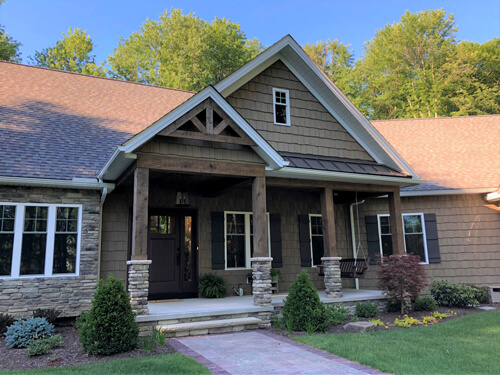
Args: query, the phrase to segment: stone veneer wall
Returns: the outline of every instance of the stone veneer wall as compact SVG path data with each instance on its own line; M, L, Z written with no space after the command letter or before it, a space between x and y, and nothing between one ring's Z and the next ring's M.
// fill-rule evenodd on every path
M82 217L80 259L80 272L79 276L23 278L11 279L5 278L0 280L0 313L9 313L17 317L30 317L33 310L53 308L62 311L61 317L79 316L81 312L89 310L97 283L99 228L100 202L100 195L99 191L49 188L36 188L1 186L0 191L0 202L27 203L70 204L82 204Z
M280 214L281 220L283 265L279 282L280 291L287 291L301 269L307 269L315 288L325 289L324 280L319 274L319 268L302 268L300 258L298 214L321 214L319 192L268 188L267 197L268 212ZM190 209L198 210L199 274L210 272L225 277L228 283L228 295L234 295L232 289L241 283L246 296L251 294L251 285L246 283L246 276L252 269L238 270L212 270L211 255L211 211L231 211L252 212L251 189L240 188L233 190L214 198L204 198L190 193ZM127 277L127 258L129 242L130 212L132 201L131 190L118 194L114 192L107 196L103 211L103 222L101 268L101 279L112 274L125 282ZM342 257L351 257L352 251L350 242L349 221L345 218L346 211L343 205L335 205L337 246ZM175 204L175 189L171 189L167 186L151 186L150 195L150 207L159 208L173 208ZM352 280L343 279L343 288L352 287Z

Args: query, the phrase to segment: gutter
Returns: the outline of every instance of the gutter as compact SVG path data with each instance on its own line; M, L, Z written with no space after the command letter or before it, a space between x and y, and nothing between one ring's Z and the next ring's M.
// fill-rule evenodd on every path
M412 190L406 191L402 190L400 193L401 197L407 197L430 196L457 195L472 194L481 194L489 193L494 194L497 188L474 188L470 189L446 189L424 190ZM488 200L487 197L491 194L487 194L485 199ZM386 197L385 195L381 197ZM500 194L499 197L500 200Z
M100 202L99 223L98 247L98 259L97 276L99 280L100 278L101 262L102 242L102 238L103 216L103 207L108 193L108 189L109 188L105 187L102 189L102 193Z
M105 183L96 179L88 178L73 178L72 180L54 179L35 178L13 177L0 176L0 185L32 186L39 187L69 188L79 189L100 190L106 188L109 193L114 189L115 185L111 183Z

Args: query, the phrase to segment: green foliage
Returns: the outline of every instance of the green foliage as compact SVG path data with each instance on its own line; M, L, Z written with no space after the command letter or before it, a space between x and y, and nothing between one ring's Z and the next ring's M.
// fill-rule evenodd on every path
M0 60L14 62L21 62L21 54L19 50L21 44L14 40L5 30L1 24L0 26ZM0 1L0 7L3 2L3 0Z
M386 305L386 311L390 313L393 312L400 312L401 310L401 305L399 301L393 298L391 298L387 300ZM406 300L404 304L404 308L406 311Z
M45 337L35 341L33 341L26 345L26 352L29 357L36 356L47 354L54 348L59 347L63 345L62 335L58 334L50 337Z
M58 318L62 312L54 309L38 309L33 312L33 317L38 317L45 318L49 323L54 324L57 318Z
M35 52L35 56L30 58L32 63L35 65L48 68L102 77L106 76L106 71L104 67L104 63L97 64L95 60L95 56L92 52L95 46L87 32L77 28L69 28L68 33L63 33L63 38L50 47L43 50Z
M6 332L7 328L12 324L15 322L15 318L11 315L6 313L7 314L0 313L0 335Z
M283 325L283 318L277 315L276 314L273 318L273 325L276 330L281 330Z
M54 335L55 329L53 325L49 323L43 318L32 318L25 320L18 320L8 327L5 336L5 341L8 348L24 348L30 343L37 340Z
M330 315L325 306L320 300L319 296L310 279L306 270L303 270L297 277L295 282L290 286L290 290L288 295L284 302L283 312L282 310L283 317L288 327L288 323L293 331L304 331L308 328L314 327L315 331L319 330L323 331L327 330L330 324Z
M478 289L466 284L453 284L445 280L443 281L434 281L431 285L431 293L439 306L456 307L465 307L470 305L474 306L479 304L477 297Z
M270 274L272 279L275 280L279 279L281 273L279 269L273 269L275 268L271 269Z
M200 276L200 287L199 291L201 297L208 298L221 298L225 297L227 288L227 284L225 279L221 276L216 275L211 273L207 273Z
M355 314L357 317L366 318L370 318L375 317L379 315L379 311L377 305L373 303L367 302L361 302L356 304Z
M413 309L416 311L432 311L436 310L438 306L436 302L433 297L428 296L426 297L418 297L413 304Z
M89 312L84 319L80 318L78 324L80 336L80 342L87 353L93 355L108 355L133 350L137 347L139 329L135 320L135 315L132 310L129 297L124 288L122 282L110 275L106 282L100 280L92 302L92 306Z
M88 316L88 312L83 312L81 315L76 318L74 325L77 331L81 331L85 326L87 322Z
M330 319L332 324L334 325L338 325L344 323L349 317L349 310L340 304L333 304L327 307L327 308L330 315Z
M165 344L165 333L162 331L154 328L151 335L142 337L141 342L142 349L148 353L148 354L157 346L155 345L164 346Z
M471 284L470 286L475 289L474 294L475 292L475 297L478 302L478 304L488 304L492 301L491 300L489 292L488 287L479 287Z
M393 255L383 258L378 271L379 279L379 286L383 289L388 291L389 295L400 303L400 311L403 315L405 308L405 298L410 297L413 301L417 298L420 292L427 284L427 274L425 268L420 262L420 257L409 254L403 255Z
M133 33L126 39L121 39L118 46L109 58L112 76L126 80L179 89L198 91L210 84L214 84L226 77L254 57L263 49L256 39L248 40L239 25L223 18L216 18L210 23L199 18L193 13L185 14L179 9L164 10L159 16L159 20L146 20L138 32Z

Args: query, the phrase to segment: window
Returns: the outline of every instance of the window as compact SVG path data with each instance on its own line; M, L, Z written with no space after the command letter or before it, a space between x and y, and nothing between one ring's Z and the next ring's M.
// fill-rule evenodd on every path
M409 214L402 214L405 249L406 253L411 253L420 257L422 263L427 264L429 263L425 230L424 219L423 213L413 213ZM380 247L381 255L386 256L393 254L390 220L389 215L378 215L378 219L380 242Z
M290 126L290 111L289 94L288 90L279 89L273 88L273 97L274 119L274 123L277 125L285 125Z
M322 215L309 215L310 230L311 238L311 252L312 266L314 267L322 264L321 258L324 256L324 247L323 232Z
M253 217L252 213L244 212L225 212L225 227L226 249L225 253L226 269L246 269L251 268L250 259L253 255ZM270 240L269 219L269 215L267 215L268 225L268 243L269 257L270 255Z
M25 204L14 204L0 203L0 278L10 277L12 278L21 277L59 276L78 275L79 260L81 215L81 206L67 205Z

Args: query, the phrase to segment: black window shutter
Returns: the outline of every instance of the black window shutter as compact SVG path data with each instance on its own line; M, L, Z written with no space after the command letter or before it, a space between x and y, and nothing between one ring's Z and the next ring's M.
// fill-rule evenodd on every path
M299 218L299 238L300 244L301 266L304 267L311 267L312 265L311 253L310 242L310 236L309 215L299 215L298 220Z
M435 214L424 214L425 227L427 244L428 255L429 259L429 263L439 263L441 262L439 246L436 216Z
M212 269L225 269L225 257L224 253L225 249L224 226L224 212L212 212L211 214L212 224L211 222L212 230Z
M370 259L369 264L376 264L380 253L379 231L378 224L378 220L376 214L371 216L365 216L365 219L367 238L368 253Z
M279 214L269 214L270 226L270 233L271 251L271 255L273 259L272 264L273 268L282 268L282 247L281 224L281 218Z

